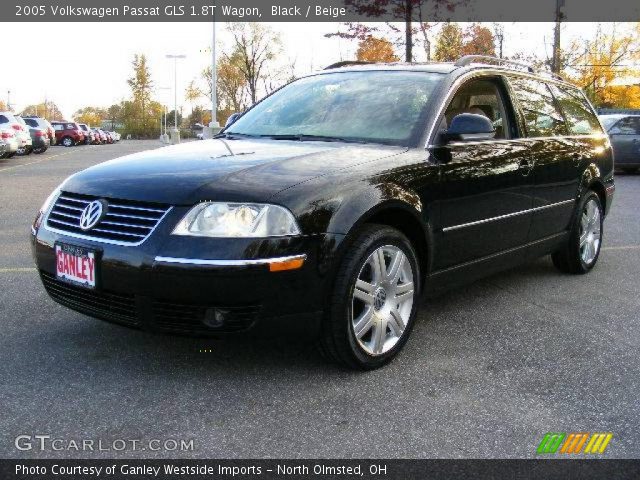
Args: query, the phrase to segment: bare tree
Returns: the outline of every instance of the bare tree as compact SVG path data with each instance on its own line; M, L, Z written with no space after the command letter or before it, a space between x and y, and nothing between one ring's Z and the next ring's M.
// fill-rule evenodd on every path
M272 62L282 50L280 36L267 26L257 23L231 23L227 27L233 38L233 54L239 57L238 67L246 80L250 98L252 103L257 103L260 82L264 83L264 78L269 75Z

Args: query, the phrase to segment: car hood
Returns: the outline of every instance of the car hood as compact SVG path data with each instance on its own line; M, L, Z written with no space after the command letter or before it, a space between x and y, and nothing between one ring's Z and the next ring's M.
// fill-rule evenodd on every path
M306 142L263 139L245 139L239 140L211 139L155 149L126 156L91 167L72 176L63 186L63 190L75 193L114 198L183 205L205 200L238 201L265 201L278 192L309 179L362 163L397 154L407 150L403 147L330 142Z

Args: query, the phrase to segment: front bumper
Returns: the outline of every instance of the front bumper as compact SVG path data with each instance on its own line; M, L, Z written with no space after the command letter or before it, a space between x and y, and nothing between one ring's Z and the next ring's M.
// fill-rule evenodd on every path
M32 230L33 255L44 285L51 297L59 303L88 315L128 326L153 331L202 336L218 335L239 332L252 332L260 335L283 334L310 337L317 335L337 248L343 239L341 235L320 235L263 239L211 239L168 235L167 226L170 222L164 222L155 233L139 246L121 246L66 236L50 230L43 224L38 230ZM96 274L97 290L89 290L57 280L54 244L60 242L94 249L98 258ZM305 255L304 264L296 270L271 271L266 259L298 256Z

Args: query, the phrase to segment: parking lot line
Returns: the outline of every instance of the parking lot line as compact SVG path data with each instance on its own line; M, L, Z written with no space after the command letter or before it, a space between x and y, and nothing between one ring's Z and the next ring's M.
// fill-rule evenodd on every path
M603 247L600 249L609 251L612 250L635 250L640 249L640 245L627 245L623 246L617 246Z
M74 152L64 152L66 153L62 153L48 157L35 161L23 164L16 165L0 169L0 173L1 172L27 166L30 165L41 163L58 157L67 155L72 153Z

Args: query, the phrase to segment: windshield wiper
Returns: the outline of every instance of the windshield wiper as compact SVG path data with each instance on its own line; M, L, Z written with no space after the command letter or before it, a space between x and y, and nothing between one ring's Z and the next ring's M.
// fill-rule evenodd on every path
M353 142L362 143L361 141L339 137L328 136L320 135L304 134L282 134L264 135L260 135L260 137L273 139L276 140L285 140L308 141L315 141L338 142Z
M220 138L231 139L231 140L239 138L249 138L253 137L254 138L258 137L257 135L253 135L240 133L232 132L222 132L212 137L217 139Z

